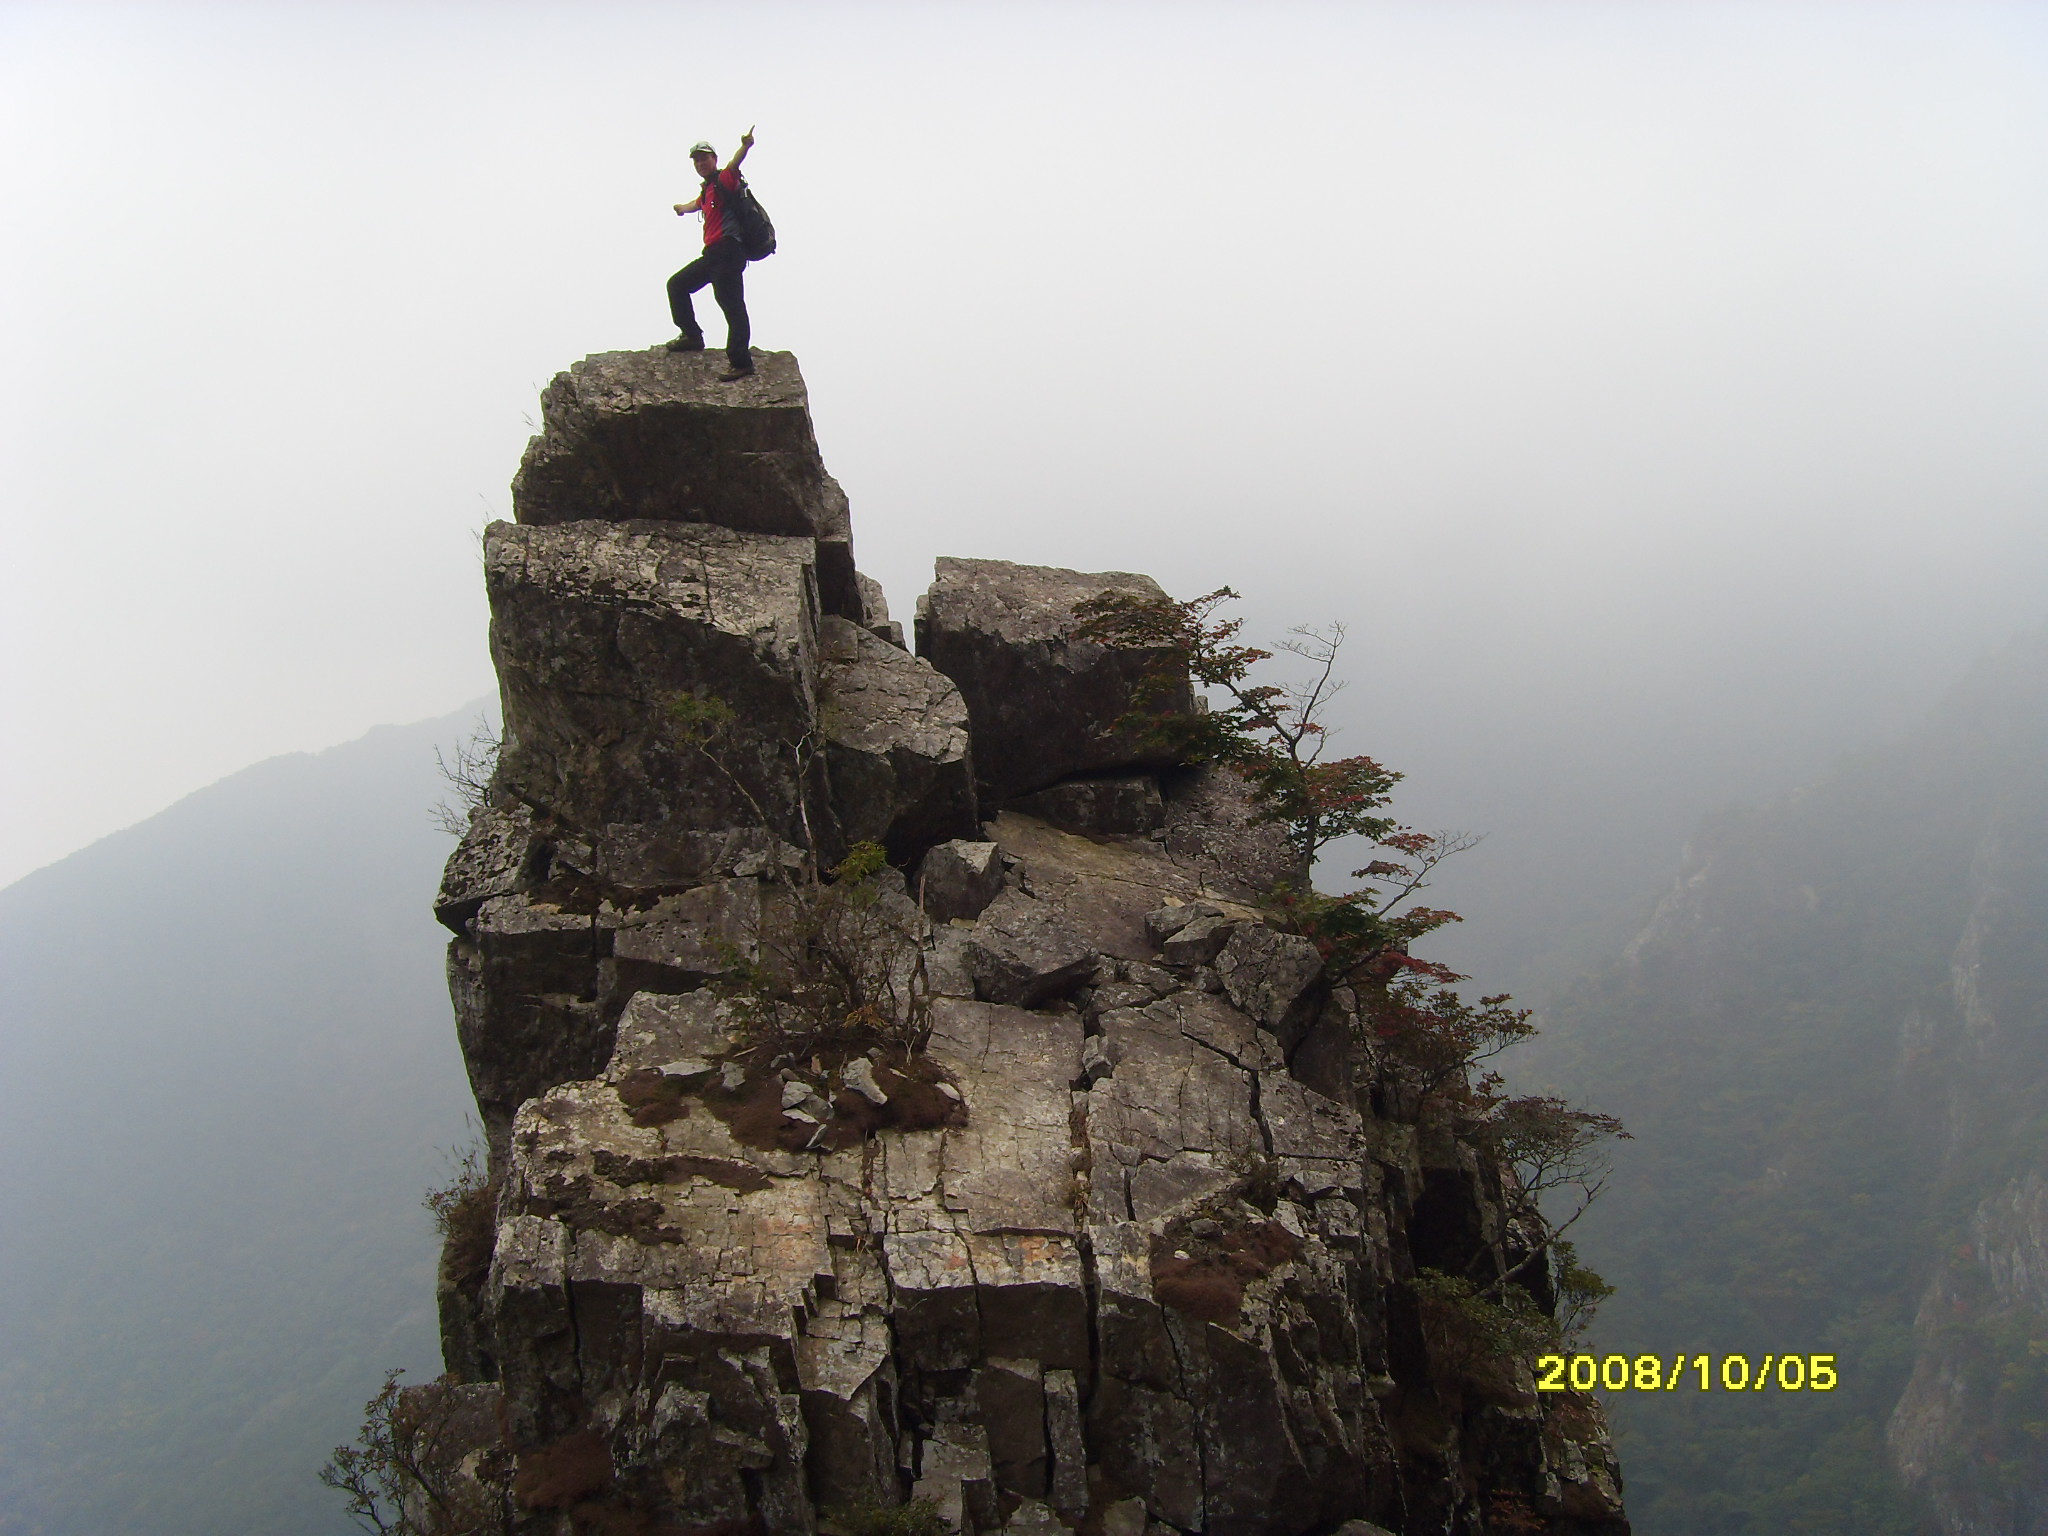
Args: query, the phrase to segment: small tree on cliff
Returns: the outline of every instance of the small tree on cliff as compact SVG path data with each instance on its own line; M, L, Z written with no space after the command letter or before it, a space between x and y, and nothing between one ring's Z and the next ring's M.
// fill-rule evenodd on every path
M727 976L714 985L735 1003L749 1042L776 1060L854 1054L877 1043L920 1052L929 1031L930 988L914 910L889 898L886 850L875 841L856 841L838 862L826 867L802 792L815 747L809 738L787 745L799 786L798 808L807 845L798 870L774 862L769 870L784 899L755 930L752 956L726 943ZM666 703L671 737L725 778L765 827L770 818L731 764L739 715L729 703L713 692L681 692Z
M388 1371L381 1390L367 1403L355 1446L337 1446L318 1476L322 1484L347 1496L346 1512L359 1529L382 1536L503 1536L512 1529L511 1508L513 1457L502 1433L479 1434L477 1425L465 1421L476 1412L450 1377L409 1390L398 1386L399 1370Z
M1291 684L1254 682L1253 669L1275 653L1239 643L1242 620L1217 614L1238 593L1226 587L1187 602L1120 592L1089 599L1077 608L1083 639L1152 651L1161 661L1138 692L1129 721L1151 744L1190 764L1213 763L1231 767L1249 783L1263 819L1277 825L1308 867L1337 838L1364 837L1377 855L1352 876L1364 884L1339 896L1319 893L1311 885L1281 885L1271 897L1285 925L1315 941L1332 984L1353 986L1372 1003L1372 1023L1383 1037L1409 1040L1430 1094L1445 1090L1471 1066L1531 1032L1526 1010L1510 1009L1503 995L1468 1005L1452 989L1464 976L1409 954L1412 943L1459 917L1416 901L1439 864L1477 842L1471 834L1417 831L1386 812L1392 790L1403 776L1365 755L1328 759L1327 707L1345 686L1334 675L1345 632L1342 625L1297 628L1279 648L1308 662L1306 680ZM1187 715L1163 709L1184 671L1208 694L1208 711Z

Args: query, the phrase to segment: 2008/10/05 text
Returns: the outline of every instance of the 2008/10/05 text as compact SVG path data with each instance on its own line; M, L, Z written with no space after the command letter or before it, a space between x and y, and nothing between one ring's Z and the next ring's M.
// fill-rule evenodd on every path
M1604 1390L1672 1391L1689 1384L1698 1390L1753 1391L1834 1391L1839 1381L1834 1354L1767 1354L1754 1370L1751 1357L1735 1354L1713 1357L1706 1354L1673 1356L1667 1368L1662 1357L1648 1354L1636 1356L1550 1355L1540 1356L1536 1363L1537 1390L1549 1392Z

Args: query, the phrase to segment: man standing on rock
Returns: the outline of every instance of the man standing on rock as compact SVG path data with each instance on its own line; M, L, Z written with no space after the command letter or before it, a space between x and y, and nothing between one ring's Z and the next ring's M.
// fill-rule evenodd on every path
M698 199L675 206L676 215L703 213L704 254L668 279L667 289L673 319L681 335L667 345L670 351L695 351L704 348L704 335L695 317L690 295L708 285L728 324L728 372L719 377L729 383L755 372L750 352L750 324L745 305L743 279L746 260L737 220L726 217L743 184L738 171L754 141L751 127L728 165L719 171L713 146L701 141L691 151L692 162L703 183Z

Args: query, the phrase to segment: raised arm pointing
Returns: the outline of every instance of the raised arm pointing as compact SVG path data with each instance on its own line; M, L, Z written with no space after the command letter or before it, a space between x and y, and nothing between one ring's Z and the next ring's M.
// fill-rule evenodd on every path
M754 141L753 127L751 126L741 137L739 147L726 167L726 171L735 171L744 160Z

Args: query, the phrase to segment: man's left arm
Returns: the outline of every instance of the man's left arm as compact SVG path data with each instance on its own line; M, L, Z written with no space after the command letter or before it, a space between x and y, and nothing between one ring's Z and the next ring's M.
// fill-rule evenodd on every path
M742 135L739 146L725 169L728 177L736 173L754 142L752 126Z

